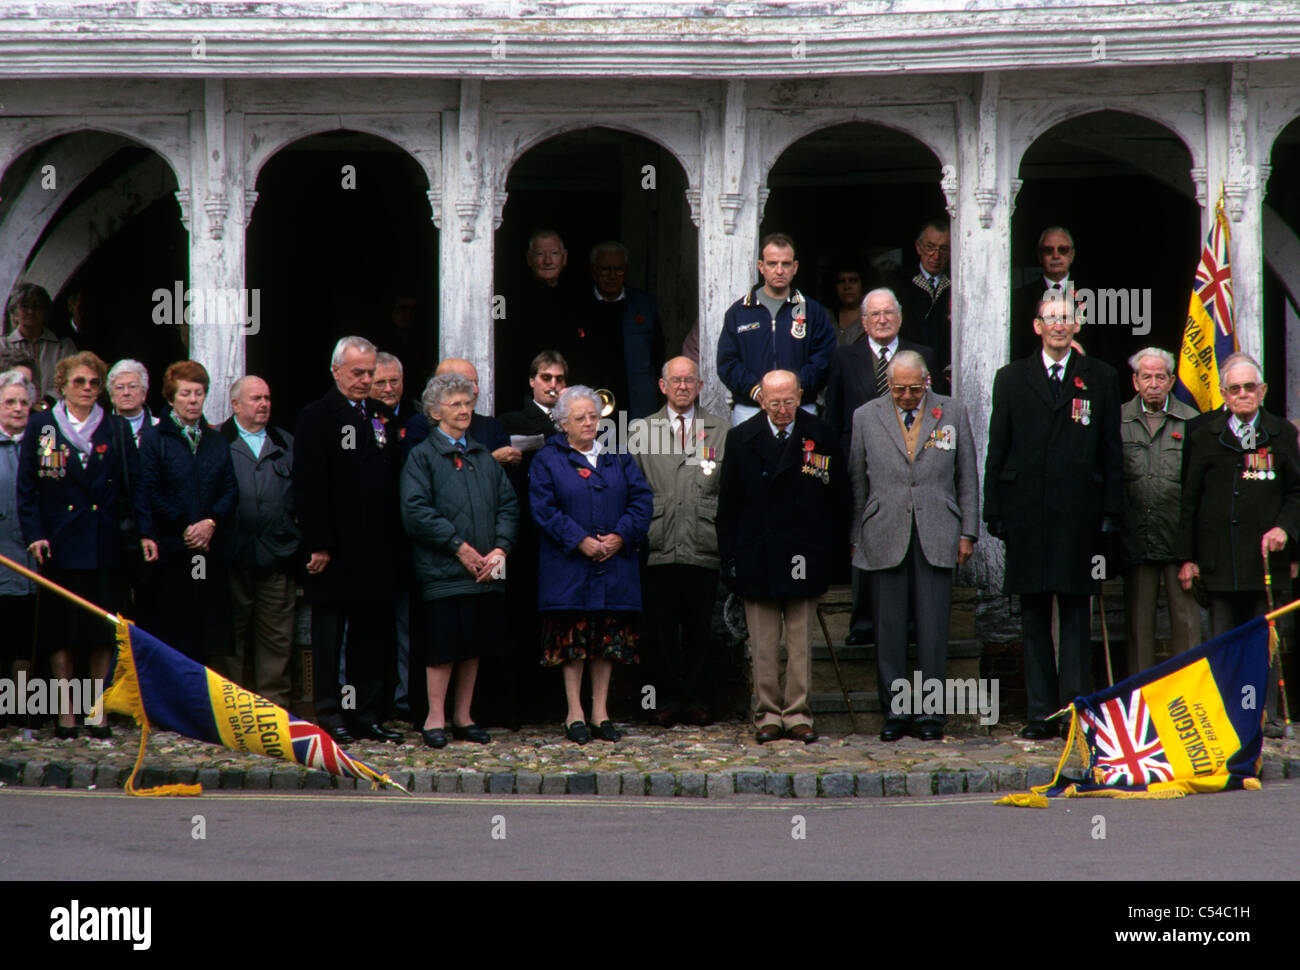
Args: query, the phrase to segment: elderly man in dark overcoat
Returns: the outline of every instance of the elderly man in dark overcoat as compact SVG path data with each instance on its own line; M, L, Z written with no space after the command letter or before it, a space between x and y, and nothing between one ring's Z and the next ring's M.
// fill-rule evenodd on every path
M1117 534L1123 521L1124 501L1118 377L1113 367L1073 350L1070 343L1080 327L1073 308L1059 296L1044 297L1033 325L1042 346L1030 356L1002 367L995 376L986 464L984 519L991 535L1006 541L1004 593L1020 595L1029 722L1022 736L1039 740L1055 733L1045 718L1091 690L1089 597L1100 591L1100 581L1120 564L1105 562L1103 535ZM1051 603L1055 595L1059 611L1059 659L1054 661L1051 631Z
M1182 563L1178 579L1186 590L1199 576L1209 596L1212 635L1217 637L1267 610L1264 559L1267 554L1277 603L1286 602L1289 578L1288 546L1300 536L1300 456L1295 425L1261 408L1267 388L1256 360L1240 352L1225 359L1220 368L1221 391L1227 409L1208 415L1189 431L1184 454L1184 483L1176 555ZM1267 706L1273 712L1277 691L1277 679L1270 677ZM1266 733L1278 737L1281 725L1266 725Z
M757 700L754 716L759 744L787 737L807 743L817 740L809 701L811 674L810 641L817 599L828 589L833 556L841 553L840 539L848 503L848 479L837 437L830 425L799 409L803 394L796 373L777 369L763 376L757 395L762 411L729 430L725 441L726 461L722 464L716 527L724 581L744 599ZM784 626L787 654L784 693L780 690L778 652Z
M331 363L335 387L302 410L296 427L292 477L302 539L300 548L307 554L306 600L312 607L313 690L317 722L342 744L357 738L396 742L402 736L381 726L385 669L395 649L394 608L397 590L400 527L398 489L401 451L398 430L384 404L368 399L376 364L376 348L362 337L345 337L336 344ZM348 693L339 690L338 667L345 632Z

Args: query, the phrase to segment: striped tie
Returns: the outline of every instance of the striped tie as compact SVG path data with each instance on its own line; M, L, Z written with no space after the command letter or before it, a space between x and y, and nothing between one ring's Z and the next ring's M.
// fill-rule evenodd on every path
M886 369L888 358L888 348L882 347L875 364L876 396L883 396L887 390L887 380Z

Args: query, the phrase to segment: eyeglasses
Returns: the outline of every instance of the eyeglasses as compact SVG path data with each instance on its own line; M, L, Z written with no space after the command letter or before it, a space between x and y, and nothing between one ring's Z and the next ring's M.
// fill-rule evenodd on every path
M1039 317L1037 319L1047 325L1069 325L1075 322L1072 318L1058 315L1051 315L1053 316Z
M918 394L923 393L926 389L926 385L891 385L891 390L896 393L901 394L905 393Z
M1253 394L1257 391L1259 384L1251 382L1236 384L1231 384L1226 387L1228 394L1232 396L1237 396L1241 394Z
M791 410L798 407L800 401L787 399L788 400L770 401L764 401L764 407L773 410Z
M548 374L544 373L540 373L536 375L536 379L544 383L563 382L565 379L563 375Z
M375 387L382 388L395 388L401 381L400 377L399 379L395 379L375 380L372 382Z
M1039 246L1039 253L1045 256L1049 256L1054 254L1064 256L1069 255L1074 248L1070 245L1061 245L1057 246Z
M893 308L885 310L877 310L863 313L863 317L868 320L891 319L900 315L898 310Z
M625 266L596 267L598 274L605 275L621 275L626 273L627 267Z
M667 383L676 386L692 386L699 382L696 377L673 377L667 378Z
M98 388L102 386L102 381L98 378L75 377L71 379L71 385L80 387L87 386L93 388Z
M932 243L920 243L919 246L921 252L927 255L941 254L948 255L950 252L950 247L946 245L936 245Z

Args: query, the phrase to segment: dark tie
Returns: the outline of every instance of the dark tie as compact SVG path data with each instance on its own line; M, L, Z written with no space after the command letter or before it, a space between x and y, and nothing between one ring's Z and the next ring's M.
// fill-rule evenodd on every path
M877 358L875 371L876 387L876 392L877 396L883 396L887 390L887 381L886 368L888 361L888 348L882 347Z
M358 401L355 406L360 419L364 423L366 420L366 413L364 401Z
M915 419L913 411L909 410L904 413L903 418L903 422L906 429L910 431L910 429Z
M466 441L462 438L455 442L457 450L462 455L466 454L467 449Z
M1062 379L1061 377L1062 365L1058 363L1054 363L1050 369L1050 381L1054 395L1058 400L1062 390Z
M789 436L787 431L784 428L777 431L777 440L779 444L783 444Z

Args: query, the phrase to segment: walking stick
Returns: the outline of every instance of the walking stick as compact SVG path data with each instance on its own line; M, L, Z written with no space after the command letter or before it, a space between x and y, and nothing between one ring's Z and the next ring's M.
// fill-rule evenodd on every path
M1282 658L1282 650L1284 642L1281 632L1277 630L1278 642L1278 648L1275 657L1278 669L1278 682L1282 708L1284 725L1284 737L1289 739L1294 736L1289 714L1289 704L1287 699ZM1270 614L1274 613L1274 601L1271 583L1271 575L1267 549L1262 547L1262 551L1267 602ZM1270 619L1270 623L1276 631L1275 621Z
M845 683L837 656L835 652L825 619L819 605L815 609L836 673L837 678L845 704L849 713L853 734L858 734L856 716Z
M1108 681L1108 686L1114 686L1110 646L1102 589L1100 587L1097 595L1098 611L1100 615L1106 670Z

